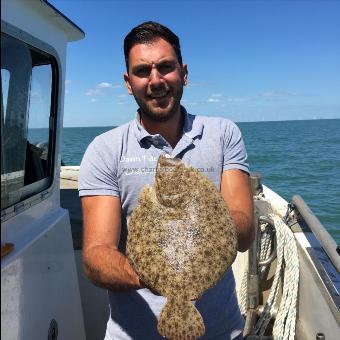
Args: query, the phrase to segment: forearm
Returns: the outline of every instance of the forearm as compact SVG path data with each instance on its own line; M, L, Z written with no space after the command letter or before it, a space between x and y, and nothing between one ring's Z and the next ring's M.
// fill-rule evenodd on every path
M254 240L255 235L253 219L253 216L245 213L241 211L237 211L233 210L235 211L231 211L231 214L235 224L237 232L238 240L238 251L243 252L247 250L250 246Z
M227 170L222 173L221 188L221 194L228 206L236 227L238 238L238 250L242 252L246 251L250 246L253 241L255 236L253 218L253 199L250 185L249 174L240 170L234 169L232 170Z
M134 290L142 288L139 278L130 265L127 259L123 254L113 247L102 245L100 246L96 246L86 250L84 250L83 255L84 270L89 279L96 285L100 287L115 291L115 290L124 291Z

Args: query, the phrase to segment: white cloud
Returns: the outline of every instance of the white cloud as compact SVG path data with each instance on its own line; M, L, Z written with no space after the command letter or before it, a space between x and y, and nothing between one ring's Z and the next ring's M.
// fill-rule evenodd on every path
M128 96L125 94L121 94L116 97L120 98L124 98Z
M212 93L208 99L207 102L212 103L216 103L221 102L221 100L222 94L220 93Z
M188 88L199 87L206 87L212 84L210 83L205 81L199 82L191 82L189 81L187 85Z
M95 102L97 100L95 98L91 98L91 102Z
M111 88L112 86L113 85L107 82L102 82L100 83L95 87L100 88Z
M275 90L271 91L267 91L260 94L260 97L266 97L268 98L279 97L296 96L297 94L297 93L286 91L282 91Z
M202 85L200 83L196 83L188 82L187 87L190 87L188 88L193 87L198 87Z
M250 100L250 98L244 97L228 97L227 100L229 102L245 102Z
M104 93L101 89L97 88L92 88L94 89L89 89L85 94L86 96L93 97L101 95L105 94Z
M85 92L85 95L91 97L96 97L105 95L105 93L108 89L113 88L119 88L122 86L118 84L114 85L108 82L100 82L102 83L98 83L95 87L91 88Z
M207 101L207 102L214 103L220 102L222 100L215 98L209 98Z
M67 85L71 83L71 80L65 80L65 85Z

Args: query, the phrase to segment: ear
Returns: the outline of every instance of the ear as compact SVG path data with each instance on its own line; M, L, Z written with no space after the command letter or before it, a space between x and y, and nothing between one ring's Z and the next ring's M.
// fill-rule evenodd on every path
M128 73L124 73L124 80L129 94L131 95L133 94L132 89L130 82L130 81Z
M183 64L182 69L182 73L183 85L187 85L188 81L188 71L187 64Z

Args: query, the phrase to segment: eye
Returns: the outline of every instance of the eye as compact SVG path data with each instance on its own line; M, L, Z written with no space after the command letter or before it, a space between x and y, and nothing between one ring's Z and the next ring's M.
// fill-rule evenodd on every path
M174 65L171 63L164 63L160 64L157 68L159 72L163 75L164 75L173 71L174 69Z
M137 67L137 68L133 70L134 75L141 78L148 77L150 75L151 69L150 67L146 66L140 66L142 67Z

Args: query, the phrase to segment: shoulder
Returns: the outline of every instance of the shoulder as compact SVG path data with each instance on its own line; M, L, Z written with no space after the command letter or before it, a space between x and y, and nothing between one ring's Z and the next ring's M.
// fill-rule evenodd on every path
M85 153L85 155L92 152L96 152L99 156L101 155L105 156L114 154L118 153L118 155L123 147L124 143L126 143L133 131L133 121L130 122L112 129L101 134L95 137L89 145Z
M224 127L230 127L232 128L237 127L236 123L229 119L224 117L210 116L198 116L205 125L218 125Z
M211 116L199 115L193 115L189 114L189 119L193 122L193 126L201 125L205 133L211 133L215 135L218 134L224 137L230 136L231 137L235 135L239 136L241 133L239 128L236 123L229 119L224 117Z
M94 138L94 139L91 144L93 143L97 144L106 145L118 144L116 143L121 140L130 133L132 129L133 121L131 121L125 124L114 128L101 134Z
M131 132L131 126L134 122L132 121L118 127L114 128L95 137L92 141L88 146L82 160L81 167L89 163L94 163L103 164L107 164L107 166L112 166L112 163L117 163L120 154L123 147L124 140L126 142L127 137Z

